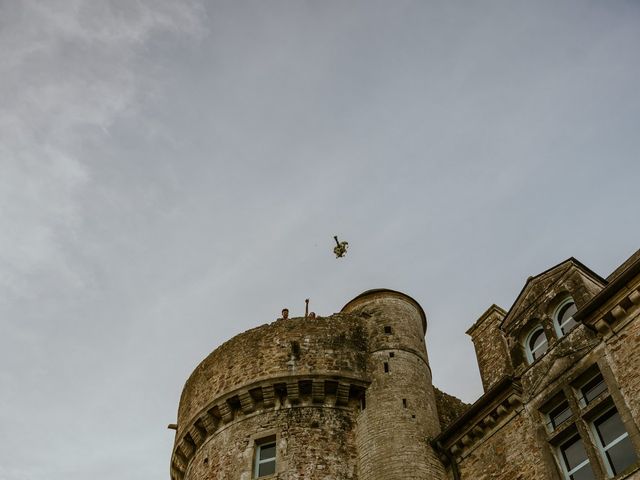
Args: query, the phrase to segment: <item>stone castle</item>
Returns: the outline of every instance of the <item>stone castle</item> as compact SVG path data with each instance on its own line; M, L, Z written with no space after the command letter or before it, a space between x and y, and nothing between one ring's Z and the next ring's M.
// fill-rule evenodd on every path
M605 279L572 258L528 280L508 312L493 304L468 331L476 351L485 394L470 406L434 387L425 342L428 321L422 308L411 296L385 289L367 291L347 303L339 313L326 317L281 319L239 334L212 352L193 372L182 391L170 470L171 480L419 480L640 479L640 249Z

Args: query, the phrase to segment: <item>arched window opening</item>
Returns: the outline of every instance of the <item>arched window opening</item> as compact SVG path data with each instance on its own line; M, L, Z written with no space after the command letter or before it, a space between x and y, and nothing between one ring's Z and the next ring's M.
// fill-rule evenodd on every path
M548 342L543 327L538 325L530 332L525 341L525 348L528 360L530 364L534 362L547 352L548 346Z
M577 310L574 300L570 296L561 302L555 310L553 315L554 325L559 338L569 333L577 324L573 317L573 316Z

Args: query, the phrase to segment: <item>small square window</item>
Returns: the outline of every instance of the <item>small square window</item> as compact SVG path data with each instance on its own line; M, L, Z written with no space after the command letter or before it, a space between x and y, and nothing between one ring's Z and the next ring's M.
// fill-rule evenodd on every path
M387 334L392 334L392 330L391 326L385 326L384 329L384 333Z
M265 439L265 440L256 444L254 474L254 478L259 478L274 474L276 471L276 442L271 439Z

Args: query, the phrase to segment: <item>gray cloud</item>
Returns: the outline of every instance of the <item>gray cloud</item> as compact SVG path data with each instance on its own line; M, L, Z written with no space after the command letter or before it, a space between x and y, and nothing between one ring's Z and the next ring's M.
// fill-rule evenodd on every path
M421 302L429 317L428 345L436 385L471 402L481 391L471 343L463 333L492 302L508 308L527 277L573 255L605 275L637 247L638 230L633 199L638 176L639 122L638 6L632 2L604 6L596 2L536 3L491 2L474 6L441 2L213 2L79 2L7 2L0 7L0 99L0 262L2 342L0 349L0 442L0 478L10 480L167 477L172 438L165 425L174 421L181 386L194 366L212 349L239 331L273 320L285 304L298 316L308 296L318 314L330 314L366 288L387 287L405 291ZM351 243L346 259L335 261L331 252L334 233Z

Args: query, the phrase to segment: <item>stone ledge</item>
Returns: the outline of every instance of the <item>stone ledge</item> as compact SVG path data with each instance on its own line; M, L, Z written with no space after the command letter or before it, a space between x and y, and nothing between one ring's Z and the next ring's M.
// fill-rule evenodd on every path
M516 409L522 405L521 390L520 384L515 380L509 377L505 377L497 385L482 396L464 413L432 441L433 445L438 445L440 450L444 449L447 452L442 452L442 462L448 463L448 457L459 458L479 441L501 426L504 422Z
M230 392L220 397L203 409L188 426L179 426L180 435L176 435L170 470L172 480L182 480L187 469L196 452L208 439L229 424L253 413L296 407L313 407L350 408L349 403L356 400L358 404L369 383L360 379L328 375L310 376L306 375L298 377L289 376L260 381Z

